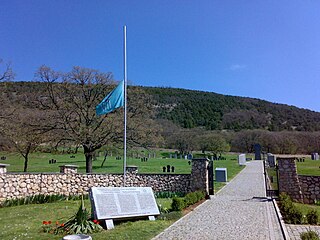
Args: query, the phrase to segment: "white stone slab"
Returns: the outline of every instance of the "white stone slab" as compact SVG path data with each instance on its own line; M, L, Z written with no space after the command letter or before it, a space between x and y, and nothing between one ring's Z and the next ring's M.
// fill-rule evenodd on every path
M92 187L90 191L91 198L93 209L94 215L96 219L115 219L131 217L148 216L153 216L161 214L158 209L156 201L151 187Z
M241 165L245 165L246 163L246 155L245 154L242 154L238 155L238 164Z

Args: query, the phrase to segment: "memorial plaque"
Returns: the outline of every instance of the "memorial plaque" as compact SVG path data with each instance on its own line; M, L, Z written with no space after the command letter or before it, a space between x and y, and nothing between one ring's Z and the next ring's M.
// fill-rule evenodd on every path
M93 209L95 219L116 219L132 217L160 215L157 205L153 192L151 187L91 187L90 193Z

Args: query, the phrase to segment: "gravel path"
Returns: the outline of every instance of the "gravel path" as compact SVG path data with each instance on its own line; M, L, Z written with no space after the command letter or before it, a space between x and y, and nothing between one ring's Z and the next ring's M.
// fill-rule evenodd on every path
M248 163L245 169L216 195L201 205L192 212L181 219L168 228L163 232L154 238L154 240L183 239L191 239L195 240L200 239L228 239L232 240L239 239L248 239L261 240L268 239L277 240L283 239L272 202L265 199L265 190L262 161L253 161Z
M306 232L310 230L314 231L318 233L319 236L320 234L320 226L302 225L296 225L286 224L286 227L288 231L289 237L290 235L290 240L299 240L301 239L300 234L304 232Z

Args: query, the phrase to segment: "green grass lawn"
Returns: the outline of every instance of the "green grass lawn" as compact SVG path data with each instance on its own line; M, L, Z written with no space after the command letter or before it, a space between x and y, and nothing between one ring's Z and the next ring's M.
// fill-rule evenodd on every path
M301 175L305 175L320 176L320 160L311 160L311 158L307 158L306 157L305 162L297 162L296 160L298 174Z
M302 211L303 215L305 215L309 212L307 211L316 210L318 213L320 217L320 206L307 204L295 203L293 204L295 205Z
M78 209L81 201L61 201L61 202L42 204L34 204L11 207L0 208L0 239L6 240L7 239L61 239L63 235L56 235L42 232L42 221L52 221L54 224L56 221L63 222L70 218ZM169 226L175 221L171 220L165 220L149 221L139 221L125 222L116 224L115 229L92 234L90 234L93 239L149 239L156 235ZM85 200L85 207L90 208L89 200ZM169 200L161 200L163 203Z
M63 235L56 235L45 233L41 231L43 221L64 222L76 212L81 201L61 201L61 202L42 204L34 204L12 207L0 208L0 239L61 239ZM115 229L92 234L93 239L150 239L155 236L173 223L176 220L138 221L130 221L121 223L116 225ZM70 158L70 155L55 154L33 153L30 158L29 168L29 172L59 172L58 166L64 164L76 164L80 166L79 172L85 172L85 163L83 153L75 154L75 158ZM188 160L180 159L167 159L159 157L160 158L151 159L147 162L142 162L138 159L128 158L128 165L138 165L140 173L162 173L162 166L168 165L174 165L177 173L191 173L191 167L188 163ZM225 155L228 160L214 161L214 168L219 167L224 167L228 169L228 182L243 169L243 166L239 166L237 162L237 155ZM109 173L122 173L122 161L114 159L116 157L109 157L104 168L99 168L104 157L100 157L94 162L94 172ZM1 161L12 165L7 169L12 172L19 172L22 170L23 160L16 154L1 152L0 156L7 156L7 160ZM157 199L158 203L167 208L171 207L171 199ZM224 183L215 183L215 191L217 191L225 185ZM53 158L57 160L58 164L49 164L48 160ZM86 207L90 208L89 200L85 200Z
M35 152L35 153L30 154L30 158L28 168L28 172L59 172L59 165L72 164L79 166L78 171L80 173L85 173L85 161L83 153L80 152L76 154L54 154L48 153ZM139 159L129 157L127 160L127 165L135 165L139 167L139 173L163 173L162 168L168 165L175 167L175 174L191 174L191 165L189 165L189 160L181 159L174 159L166 158L169 154L169 152L159 150L157 153L158 158L150 158L147 162L143 162ZM123 173L123 160L116 160L116 156L108 157L102 168L100 167L104 158L102 156L97 158L97 160L93 161L93 172L98 173ZM226 160L222 160L214 161L214 169L218 167L227 168L228 180L229 181L243 169L243 166L239 166L237 162L237 155L231 154L225 154ZM8 160L1 160L0 163L6 163L11 165L7 168L8 172L22 172L23 168L23 160L19 154L15 153L0 152L0 156L6 156ZM215 192L220 190L226 183L214 183ZM57 164L49 164L49 159L57 159ZM71 155L75 155L75 158L70 158Z
M79 166L78 171L80 173L85 173L85 159L83 153L71 154L61 154L41 153L38 152L30 154L28 168L28 172L59 172L59 165L70 164L77 165ZM162 167L169 165L175 167L175 173L180 174L186 173L186 174L191 172L191 167L188 163L188 160L182 159L169 159L162 158L159 153L158 158L150 158L147 162L143 162L139 159L127 157L127 165L135 165L139 167L139 173L162 173ZM97 157L97 160L93 161L93 172L98 173L123 173L123 160L116 160L116 156L108 157L105 162L103 167L101 167L104 157L100 156L102 157ZM23 171L23 160L19 154L13 153L8 153L0 152L0 156L6 156L7 160L0 161L0 163L6 163L11 165L6 169L10 172L19 172ZM49 164L49 159L56 159L58 163L54 164ZM69 158L74 154L75 158Z
M71 154L54 154L37 152L30 154L28 168L28 172L59 172L59 165L72 164L79 166L78 171L80 173L85 173L85 161L83 153ZM150 158L147 162L143 162L139 159L128 157L127 160L127 165L135 165L139 167L139 173L163 173L162 168L167 165L174 166L176 174L187 174L191 173L191 165L189 165L189 161L184 159L176 159L164 158L170 153L162 151L157 151L157 158ZM93 172L98 173L123 173L123 160L116 160L116 156L108 157L102 168L101 165L104 157L97 157L97 160L93 161ZM214 168L219 167L224 167L228 168L228 177L231 178L243 168L237 165L237 155L226 154L225 156L227 160L214 161ZM0 160L0 163L6 163L11 165L7 168L8 172L22 172L23 168L23 159L19 154L15 153L0 152L0 156L6 156L8 160ZM57 164L49 164L49 159L57 159ZM76 158L69 158L73 154Z

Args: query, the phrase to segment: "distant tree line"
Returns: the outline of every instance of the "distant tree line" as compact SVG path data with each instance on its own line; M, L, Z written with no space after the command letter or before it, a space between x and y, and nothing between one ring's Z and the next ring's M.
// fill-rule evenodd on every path
M148 87L144 90L152 96L157 118L167 119L184 128L188 128L203 127L208 130L230 130L239 131L247 129L260 129L272 131L320 131L320 113L283 104L277 104L257 99L224 95L208 92L195 91L182 89L166 88L156 88Z
M250 153L254 153L254 144L261 144L263 152L268 152L276 154L309 154L313 152L320 152L320 132L298 132L289 131L273 132L265 130L244 130L236 132L234 131L208 131L200 128L186 129L176 127L171 135L165 131L163 132L166 145L165 147L171 147L177 149L181 153L188 153L194 151L202 151L203 153L214 154L226 152L230 151L235 152Z

